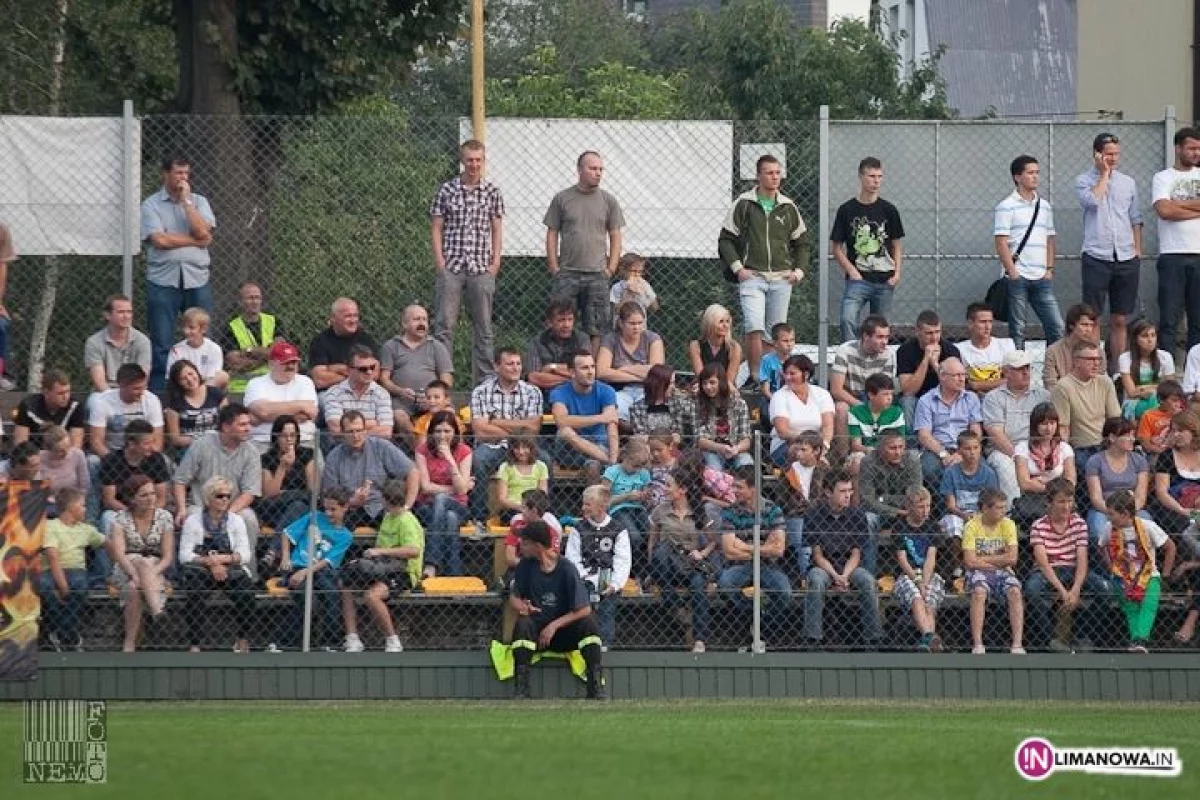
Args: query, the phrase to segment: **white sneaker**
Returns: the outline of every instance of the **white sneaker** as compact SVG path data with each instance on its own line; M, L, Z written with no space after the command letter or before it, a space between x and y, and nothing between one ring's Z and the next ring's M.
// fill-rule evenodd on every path
M1014 646L1010 648L1010 654L1021 655L1026 655L1027 653L1026 648L1019 646Z
M693 653L706 653L706 647L704 641L699 640L694 643L692 650Z
M265 650L265 652L277 654L284 652L276 643L270 643Z
M384 651L388 653L398 653L403 652L403 646L398 636L392 636L386 638Z
M357 634L346 635L344 647L344 652L351 653L360 653L364 651L364 646L360 638Z
M973 655L981 655L986 653L986 649L984 645L974 645L971 651Z

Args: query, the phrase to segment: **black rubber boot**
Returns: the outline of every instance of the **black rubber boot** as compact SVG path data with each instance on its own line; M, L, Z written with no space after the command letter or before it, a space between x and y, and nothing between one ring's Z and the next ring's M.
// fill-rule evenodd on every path
M586 671L586 698L592 700L603 700L607 699L607 694L603 682L601 666L597 663L593 664L589 664Z
M531 670L530 665L523 665L517 664L515 674L515 688L514 699L531 699L531 694L530 684Z

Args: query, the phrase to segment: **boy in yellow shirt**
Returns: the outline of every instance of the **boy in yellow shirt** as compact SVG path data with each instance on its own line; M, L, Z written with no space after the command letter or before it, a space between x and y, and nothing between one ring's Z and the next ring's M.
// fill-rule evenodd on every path
M967 521L962 538L963 561L967 571L967 583L970 593L970 624L974 654L982 654L986 652L983 642L983 630L988 599L1004 599L1007 603L1012 636L1011 654L1025 654L1023 639L1024 608L1020 582L1013 573L1018 557L1018 538L1015 524L1006 515L1007 498L1002 491L991 487L981 490L979 498L980 513Z

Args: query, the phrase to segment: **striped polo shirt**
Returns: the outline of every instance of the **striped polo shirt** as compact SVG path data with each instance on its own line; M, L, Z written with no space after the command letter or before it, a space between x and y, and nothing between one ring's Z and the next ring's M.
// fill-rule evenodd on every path
M1074 567L1076 563L1076 547L1088 547L1088 532L1085 520L1073 512L1062 534L1057 533L1048 516L1042 517L1033 523L1030 533L1030 546L1035 547L1039 544L1045 547L1049 564L1053 567Z
M1026 244L1017 260L1020 276L1028 280L1039 280L1045 277L1047 262L1047 239L1055 234L1052 210L1049 202L1042 198L1036 221ZM1015 252L1025 234L1032 218L1038 195L1027 202L1016 190L995 207L993 236L1007 236L1010 252Z
M895 351L887 347L878 355L869 355L863 349L860 340L851 340L836 347L832 373L845 375L845 390L857 396L864 396L866 379L872 374L881 373L894 379L896 375L896 362Z

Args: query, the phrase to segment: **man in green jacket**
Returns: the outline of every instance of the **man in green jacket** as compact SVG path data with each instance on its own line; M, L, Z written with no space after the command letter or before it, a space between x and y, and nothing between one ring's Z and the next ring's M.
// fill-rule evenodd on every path
M757 386L759 365L763 350L762 336L775 325L787 321L792 286L803 278L808 262L806 227L795 203L779 191L782 172L780 161L773 155L760 156L756 164L757 182L755 188L738 197L723 226L719 238L719 256L725 267L727 278L737 281L745 335L745 349L748 355L749 383Z

